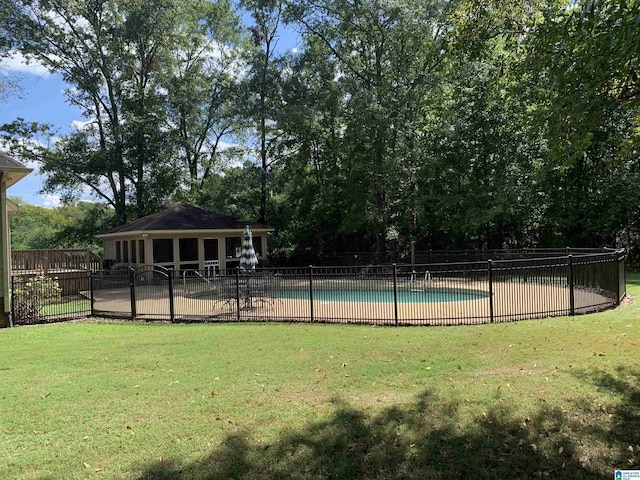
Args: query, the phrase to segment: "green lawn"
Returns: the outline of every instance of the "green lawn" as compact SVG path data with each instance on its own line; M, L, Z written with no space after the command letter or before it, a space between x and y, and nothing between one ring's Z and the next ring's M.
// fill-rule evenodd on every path
M45 316L66 315L74 313L82 313L91 311L91 300L85 298L61 303L49 304L44 306L40 309L40 313Z
M640 470L640 305L636 304L596 315L469 327L405 328L338 325L277 324L231 324L185 325L126 323L69 323L0 330L0 478L5 479L239 479L359 479L544 478L611 479L616 468ZM640 276L629 275L630 294L640 296Z

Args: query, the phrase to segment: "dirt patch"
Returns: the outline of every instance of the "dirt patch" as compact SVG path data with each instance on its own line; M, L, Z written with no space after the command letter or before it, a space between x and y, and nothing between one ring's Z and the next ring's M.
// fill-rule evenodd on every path
M625 307L629 306L633 304L635 299L633 296L628 293L627 293L624 298L620 303L619 307Z
M79 318L67 321L64 323L132 323L151 324L149 323L158 324L171 324L171 322L167 320L147 320L141 319L119 318L97 317L85 317L83 318Z

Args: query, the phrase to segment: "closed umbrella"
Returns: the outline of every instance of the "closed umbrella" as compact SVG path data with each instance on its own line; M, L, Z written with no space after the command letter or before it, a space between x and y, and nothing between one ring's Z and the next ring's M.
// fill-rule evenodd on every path
M249 226L246 226L243 236L241 252L240 261L239 265L241 269L248 270L254 270L258 262L252 240L252 234Z

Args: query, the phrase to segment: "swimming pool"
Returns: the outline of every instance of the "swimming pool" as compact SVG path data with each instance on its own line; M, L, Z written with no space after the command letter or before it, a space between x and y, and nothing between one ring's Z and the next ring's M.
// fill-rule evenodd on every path
M397 294L398 303L430 303L464 301L483 299L488 297L490 293L480 290L457 288L433 288L422 289L398 289ZM377 289L365 290L325 289L314 289L313 294L314 301L325 302L394 303L394 290L381 290ZM277 299L310 300L309 288L284 288L278 292Z
M421 289L397 289L397 303L411 304L416 303L431 303L465 301L477 300L489 297L489 293L485 291L465 288L443 287L432 287ZM394 303L394 294L392 289L342 289L325 287L313 289L313 301L318 302L342 302L365 303ZM279 289L274 298L285 300L298 300L309 301L310 297L309 286L287 286ZM215 292L207 291L190 295L191 298L208 299L214 299L218 298ZM247 294L241 291L241 297Z

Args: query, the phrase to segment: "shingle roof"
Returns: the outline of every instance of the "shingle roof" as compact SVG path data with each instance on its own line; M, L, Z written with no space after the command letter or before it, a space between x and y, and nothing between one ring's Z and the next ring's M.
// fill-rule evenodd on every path
M204 210L197 207L182 205L177 205L157 213L143 217L105 232L103 235L118 233L137 231L182 230L219 230L242 229L247 225L253 228L260 228L269 229L273 228L262 224L235 219L231 217L214 212Z
M9 187L30 173L33 169L27 167L4 152L0 152L0 172L3 172L6 182L6 186Z
M24 165L18 161L14 159L5 153L0 151L0 169L7 167L13 169L22 169L31 170Z

